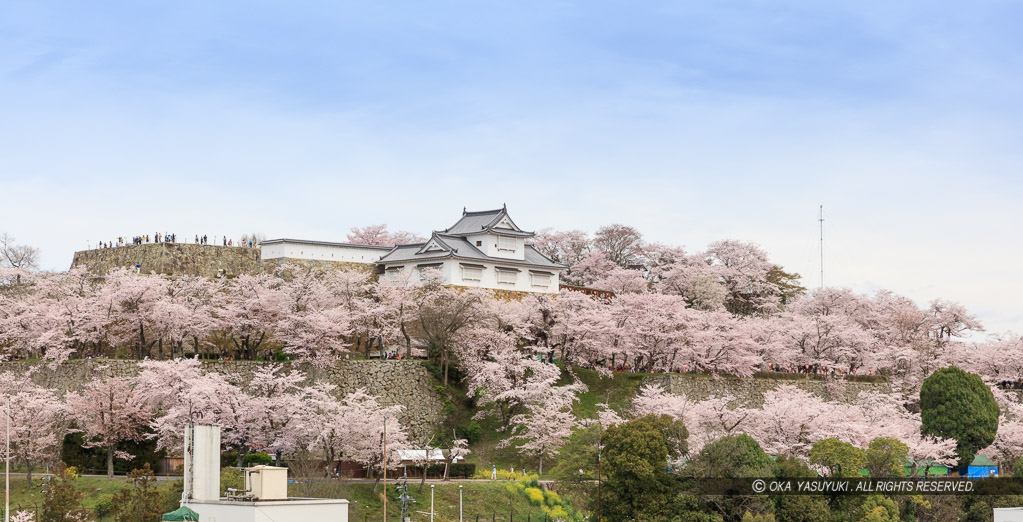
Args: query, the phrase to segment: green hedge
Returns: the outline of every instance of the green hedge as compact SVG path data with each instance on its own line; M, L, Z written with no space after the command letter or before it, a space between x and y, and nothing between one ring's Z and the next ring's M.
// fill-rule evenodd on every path
M449 478L470 478L474 476L476 472L476 464L470 463L455 463L450 466L448 474ZM432 476L439 477L443 476L444 468L444 464L432 464L427 467L427 477Z

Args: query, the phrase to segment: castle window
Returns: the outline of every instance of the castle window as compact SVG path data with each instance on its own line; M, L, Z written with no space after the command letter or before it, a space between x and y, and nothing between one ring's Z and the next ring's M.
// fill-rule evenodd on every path
M517 242L515 238L506 237L502 236L498 236L498 250L515 252L517 248Z
M534 272L530 272L531 281L531 285L535 287L549 287L551 282L551 273Z
M474 281L479 282L482 278L482 273L483 269L481 268L465 266L463 265L461 268L463 281Z
M517 271L505 270L499 268L497 271L497 282L503 284L510 284L514 285L517 281Z

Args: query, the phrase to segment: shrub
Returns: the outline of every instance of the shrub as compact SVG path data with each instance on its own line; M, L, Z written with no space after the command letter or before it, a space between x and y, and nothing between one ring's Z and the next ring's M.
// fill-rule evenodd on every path
M449 471L449 477L454 477L467 478L473 476L476 471L476 464L472 463L455 463L450 466Z
M238 452L234 450L230 450L221 453L220 464L221 468L231 467L235 466L238 460Z
M129 484L116 493L113 498L114 514L118 520L158 520L163 512L164 505L161 501L161 496L151 469L147 463L140 469L133 470L128 474Z
M455 463L450 465L448 472L449 478L489 478L489 473L483 472L477 473L476 465L472 463ZM427 467L427 476L439 477L443 476L444 464L432 464Z
M531 504L535 506L541 506L544 502L544 493L540 489L533 487L529 487L524 489L526 495Z
M563 501L556 491L548 490L543 492L544 500L548 507L554 507L562 504Z
M228 488L239 489L239 490L244 488L244 478L242 470L235 468L222 468L220 475L220 496L226 496Z
M518 476L516 479L517 482L527 488L539 488L538 475L536 474L530 474L523 476Z
M257 465L273 465L273 460L269 454L263 453L248 453L244 458L243 462L246 467Z
M472 420L460 426L456 430L456 436L467 440L470 444L474 444L482 439L482 426L475 420Z
M114 507L112 495L107 495L96 502L95 508L95 512L97 519L103 519L111 515L114 511Z
M561 506L557 506L552 508L546 512L549 517L554 520L570 520L570 516L568 512Z

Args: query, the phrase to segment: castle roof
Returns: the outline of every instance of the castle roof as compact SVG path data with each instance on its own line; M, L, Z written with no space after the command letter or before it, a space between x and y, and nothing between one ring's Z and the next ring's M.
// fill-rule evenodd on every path
M485 262L500 265L511 265L537 269L558 270L567 268L567 266L556 263L539 252L531 245L526 245L524 251L524 260L509 259L489 256L480 250L463 236L435 232L427 242L395 246L388 254L382 257L377 263L383 265L392 265L400 263L418 263L454 259L471 262Z
M441 233L450 235L463 236L474 234L491 233L508 236L527 237L533 237L534 233L521 230L511 219L505 206L499 209L480 211L467 211L463 208L463 215L456 223Z

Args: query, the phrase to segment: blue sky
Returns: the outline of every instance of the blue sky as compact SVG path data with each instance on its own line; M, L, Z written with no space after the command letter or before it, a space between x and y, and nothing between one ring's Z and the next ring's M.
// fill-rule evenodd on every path
M992 332L1023 331L1023 274L1019 272L1023 150L1019 147L1023 98L1023 39L1017 29L1023 5L1013 2L407 2L220 2L5 2L0 5L0 198L0 229L41 248L46 268L66 269L75 250L121 235L172 231L184 236L259 233L339 241L351 226L379 223L423 233L452 224L462 207L487 208L507 204L522 227L594 230L611 222L633 224L651 240L700 249L713 239L734 238L758 242L780 263L817 285L817 205L826 207L825 282L867 292L886 287L924 303L939 296L960 301L981 316Z

